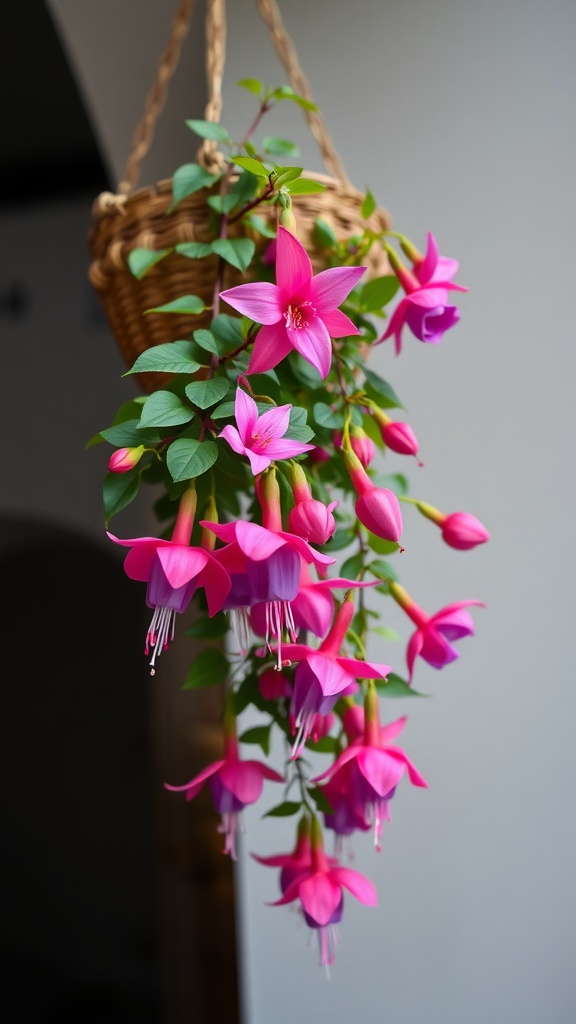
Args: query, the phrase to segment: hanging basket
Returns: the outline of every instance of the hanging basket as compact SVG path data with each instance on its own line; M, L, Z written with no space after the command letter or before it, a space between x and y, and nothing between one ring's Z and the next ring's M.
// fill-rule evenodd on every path
M134 148L117 194L103 193L93 202L93 222L87 238L91 257L88 279L101 300L107 320L128 369L142 352L157 344L190 337L194 330L210 325L211 311L198 315L155 313L146 312L186 294L198 295L207 306L212 305L218 262L217 255L192 260L173 252L156 264L139 280L131 272L127 259L134 248L169 249L187 241L208 242L217 237L217 227L206 201L211 191L203 189L180 201L172 211L172 178L134 191L141 160L149 148L155 122L164 102L166 85L175 67L183 39L188 30L193 0L183 0L173 23L171 38L158 68L157 79L147 101L147 112L135 136ZM325 184L325 191L294 197L294 210L298 227L298 236L310 257L315 273L327 268L326 255L316 239L315 224L319 217L328 223L339 242L364 232L367 223L360 210L364 195L350 183L317 111L305 111L309 126L319 144L325 166L332 174L304 171L304 175ZM222 104L220 89L224 62L224 0L209 0L207 16L207 73L209 98L205 119L218 122ZM286 68L293 88L308 99L310 92L273 0L257 0L258 9L270 30L277 53ZM391 273L382 247L373 245L366 259L368 278ZM240 220L229 227L229 237L252 237L260 256L269 242ZM222 289L250 280L258 268L255 260L244 274L226 263ZM213 143L206 140L197 155L198 162L213 171L221 158ZM376 233L392 226L387 211L377 208L367 222ZM166 380L159 374L138 374L138 385L149 394ZM277 209L263 204L257 211L276 228Z

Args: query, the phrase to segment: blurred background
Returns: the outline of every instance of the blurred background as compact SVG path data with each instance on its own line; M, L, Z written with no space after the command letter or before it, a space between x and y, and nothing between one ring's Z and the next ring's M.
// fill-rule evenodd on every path
M125 580L121 558L104 537L101 487L108 451L84 445L135 391L87 278L92 200L119 183L177 4L163 0L5 0L0 6L2 129L0 159L0 337L2 357L0 539L2 582L2 973L0 1016L5 1024L130 1022L284 1024L295 1017L343 1024L355 1013L386 1024L571 1024L576 1014L574 856L576 851L571 778L576 703L572 663L575 480L570 460L575 362L571 305L575 219L576 9L571 1L357 0L354 6L279 0L284 22L350 178L391 212L395 226L421 247L432 229L444 253L460 260L462 320L437 348L407 339L400 359L389 343L374 351L372 368L391 381L420 440L423 468L410 467L411 493L447 511L469 510L492 532L490 544L465 554L444 547L431 526L407 508L402 583L429 613L455 600L478 598L488 606L473 612L477 636L462 643L460 660L439 673L419 661L414 683L430 700L392 703L388 717L409 714L402 745L431 784L427 792L400 785L380 855L367 835L355 842L353 866L374 880L381 903L373 910L347 899L335 965L327 981L306 929L291 909L265 906L277 897L276 876L249 857L290 848L292 823L261 818L273 795L248 812L235 875L221 850L208 800L197 816L166 798L161 782L211 761L214 708L179 690L181 660L191 648L179 645L151 683L138 640L147 627L142 593ZM203 115L205 99L204 2L199 1L138 185L154 184L194 158L197 142L183 122ZM246 76L281 85L287 79L252 0L230 2L222 121L234 134L246 128L254 102L234 84ZM284 103L269 130L299 142L305 167L323 171L322 160L300 112ZM112 526L121 537L153 532L147 508L127 509ZM384 641L370 653L403 669L405 645ZM385 621L407 637L406 622L382 599ZM404 461L389 454L389 470L407 470Z

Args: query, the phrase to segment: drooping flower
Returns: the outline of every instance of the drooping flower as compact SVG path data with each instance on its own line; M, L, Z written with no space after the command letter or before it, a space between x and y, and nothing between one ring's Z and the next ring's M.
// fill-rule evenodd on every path
M164 783L166 789L173 792L184 792L187 800L193 799L207 781L209 784L215 808L222 818L219 829L225 836L225 852L236 860L235 836L240 822L243 808L256 802L261 795L265 779L277 782L285 782L284 777L264 763L254 760L241 760L239 756L238 743L234 716L227 708L224 718L224 758L209 765L187 783L179 786Z
M490 538L490 534L483 524L474 516L465 512L458 512L446 514L428 503L417 501L416 506L421 513L440 527L443 540L450 546L458 550L469 550L479 545L487 542Z
M342 603L337 612L330 631L317 649L304 644L282 644L279 649L282 661L299 662L295 673L294 688L290 712L295 737L291 752L292 759L298 757L307 738L311 735L316 714L324 715L331 711L340 696L354 693L358 688L357 679L386 678L391 669L386 665L343 656L340 652L354 613L353 602L349 596Z
M380 723L378 698L375 687L371 683L365 696L364 735L362 740L355 740L341 753L332 766L313 780L317 783L327 778L337 783L340 777L342 790L349 792L353 810L374 827L374 840L376 848L379 852L383 821L389 819L388 804L405 770L414 786L428 787L426 782L401 748L391 745L390 741L402 730L406 721L404 717L383 728Z
M349 432L350 447L356 455L364 467L368 467L372 462L376 452L376 447L373 441L366 433L363 428L352 425ZM343 433L338 430L333 432L333 443L336 448L342 447L343 439Z
M235 452L248 458L254 476L268 468L273 460L291 458L311 450L314 446L283 437L289 426L291 405L285 405L273 408L259 416L256 402L238 386L235 399L235 416L238 429L231 425L225 426L219 436L225 439Z
M454 259L440 255L436 239L432 232L429 232L427 238L427 248L424 257L414 246L409 250L403 246L404 250L413 263L412 270L415 276L421 285L452 281L459 268L459 262Z
M370 412L378 426L385 445L391 450L399 454L417 456L419 444L412 427L407 423L399 421L394 421L382 410L373 403L370 408Z
M396 353L400 354L402 342L402 331L405 323L419 340L428 343L439 343L444 333L460 320L460 310L447 302L449 291L467 292L467 288L456 284L451 279L458 266L456 262L439 256L434 236L429 235L427 256L410 270L404 265L391 246L385 246L391 266L406 293L397 306L384 333L374 344L379 344L394 335Z
M337 560L318 551L300 537L282 530L279 488L274 472L270 471L263 480L259 477L257 481L257 492L262 505L263 525L240 520L225 525L201 520L201 525L212 531L226 545L214 552L214 556L230 575L232 584L223 608L240 611L241 621L236 624L236 632L245 647L249 630L248 610L254 605L264 603L266 619L266 644L270 646L270 637L274 636L278 645L286 629L294 640L297 634L292 616L291 603L298 593L302 561L314 565L319 573L325 573L328 566Z
M378 901L376 889L372 883L359 872L343 867L327 857L324 851L321 826L314 815L311 824L311 838L310 864L289 883L280 899L272 903L273 906L285 905L299 899L307 925L318 931L320 951L320 966L328 966L333 963L336 938L334 927L342 918L344 889L350 891L359 901L369 906L376 906Z
M417 627L409 640L407 648L407 664L410 683L412 680L415 660L418 655L437 670L459 658L459 654L452 642L474 634L474 623L469 613L465 609L469 606L485 607L483 602L476 600L468 600L454 603L443 608L432 616L428 616L412 599L403 587L392 580L389 585L389 593L404 610Z
M336 530L336 522L332 513L338 502L334 501L327 505L313 497L311 489L302 467L296 463L292 464L292 490L295 504L289 513L288 522L291 531L309 542L321 545L326 543L333 535Z
M323 380L329 374L332 358L331 339L362 333L339 308L365 271L366 267L340 267L327 269L314 276L309 256L297 238L285 228L279 225L276 252L276 284L261 281L242 284L220 293L220 297L236 310L261 325L256 337L247 372L248 374L264 372L274 367L294 349L317 369Z
M368 475L359 459L350 448L344 448L344 460L352 483L358 495L355 505L356 515L360 522L370 531L380 538L394 542L398 542L402 533L403 525L402 515L398 499L394 492L387 488L377 487Z
M151 674L155 673L156 658L174 637L176 614L181 613L187 608L194 593L201 587L205 590L210 617L221 611L231 586L230 575L207 549L190 545L196 507L196 492L192 485L183 494L171 540L152 537L121 539L108 532L108 537L118 545L131 548L124 561L125 572L131 579L147 582L146 604L155 610L146 636L145 655L152 649Z
M302 874L310 869L312 862L312 850L310 833L311 829L311 821L308 815L303 815L298 824L295 844L291 852L269 855L259 855L252 853L252 857L261 864L272 867L280 867L279 885L283 895L291 883ZM336 858L327 858L332 866L337 864Z

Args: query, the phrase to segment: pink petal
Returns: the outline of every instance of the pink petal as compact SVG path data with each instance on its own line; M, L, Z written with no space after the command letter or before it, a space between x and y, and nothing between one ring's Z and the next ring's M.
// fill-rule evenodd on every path
M273 325L261 327L256 336L246 374L264 372L274 367L286 356L292 351L292 346L286 330L285 324L283 320Z
M258 418L255 432L262 436L276 438L281 438L287 431L289 424L291 405L287 404L279 407L273 408L263 414Z
M311 302L320 316L324 319L324 315L342 304L365 272L366 267L338 267L328 269L321 272L313 278L311 292Z
M428 788L428 784L424 778L419 772L402 749L391 746L386 749L390 755L403 761L406 767L410 780L413 785L419 786L424 788Z
M399 782L403 774L405 766L401 759L388 755L386 751L378 748L364 746L359 750L356 761L358 768L367 781L380 797L386 797Z
M406 298L407 302L412 305L415 305L421 308L432 309L436 307L445 305L447 298L446 289L435 284L434 287L425 286L410 293Z
M254 431L254 427L258 419L258 411L256 403L248 394L238 387L236 392L235 403L235 416L239 431L240 436L244 445L249 445L250 440Z
M218 772L226 762L221 760L213 763L205 768L185 785L175 786L164 782L164 788L170 791L176 792L180 792L193 790L192 796L196 794L207 779Z
M267 558L286 543L281 534L276 534L257 524L239 520L236 524L236 539L243 553L254 561L259 561Z
M332 354L331 338L321 318L317 316L311 320L309 325L293 329L287 329L287 333L292 345L301 356L317 369L322 379L326 378L331 368Z
M356 327L350 318L340 310L335 310L319 314L329 333L332 338L337 338L349 336L360 335L361 333L360 329Z
M220 292L220 297L240 313L261 324L275 324L282 318L282 310L279 300L279 290L273 283L260 281L243 284Z
M262 791L264 778L279 782L284 782L284 778L272 769L257 761L227 761L220 771L220 779L222 783L238 800L247 805L255 802L259 797Z
M187 583L201 572L209 559L208 553L203 549L196 547L186 547L182 545L172 545L159 548L157 554L166 578L171 587L177 589Z
M381 741L384 745L388 743L402 731L407 721L407 716L405 715L391 723L381 727L380 733Z
M300 882L299 895L303 908L316 923L321 926L328 924L341 899L341 887L333 878L335 868L329 874L325 872L318 872Z
M231 581L227 571L221 566L215 558L210 557L205 568L199 576L198 581L199 585L204 587L206 595L208 607L208 614L211 617L221 610L231 587Z
M294 235L286 229L281 226L278 229L276 259L276 276L277 284L282 296L281 302L287 304L297 298L300 302L309 298L310 285L312 277L312 266L306 250Z
M296 535L282 531L277 535L293 546L301 555L305 562L309 563L313 562L316 568L319 572L336 562L336 558L329 556L317 551L301 538Z
M371 906L376 906L378 902L378 897L377 892L373 884L367 878L357 871L343 867L336 867L331 869L330 875L334 881L348 889L357 899L366 905Z
M402 342L401 336L406 317L406 313L408 304L405 296L399 303L391 317L387 330L376 343L377 344L387 339L393 335L395 339L395 349L397 355L401 352Z
M307 444L290 439L280 438L274 438L266 446L266 451L270 459L277 459L290 458L299 455L316 447L315 445Z
M219 437L225 439L235 452L242 455L246 453L246 449L244 444L237 429L231 425L226 425L219 435Z
M415 661L421 650L424 642L423 632L419 629L413 633L408 642L407 649L407 664L409 675L409 683L411 683L412 679Z
M341 666L355 678L369 679L376 678L385 678L391 670L390 666L383 664L374 663L361 660L342 657L338 657L337 659Z
M421 283L426 283L432 279L438 263L439 251L435 236L429 231L427 238L427 250L423 261L418 268L418 278Z
M317 679L324 696L331 696L340 693L348 687L353 680L349 674L336 660L317 653L313 653L307 657L307 663Z
M246 448L245 453L249 461L253 475L256 476L268 468L274 456L272 454L268 455L264 455L254 452L251 448Z
M331 594L321 590L315 593L312 586L300 588L297 596L292 602L292 611L297 625L309 629L318 637L324 637L328 631L332 621L334 610L334 600Z

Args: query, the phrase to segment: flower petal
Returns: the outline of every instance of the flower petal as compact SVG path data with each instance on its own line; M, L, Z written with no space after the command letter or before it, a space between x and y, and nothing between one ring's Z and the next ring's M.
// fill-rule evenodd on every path
M351 892L353 896L366 905L371 906L376 906L378 902L378 897L376 889L371 881L357 871L343 867L336 867L331 869L330 874L332 879L340 885L345 887Z
M275 284L259 281L246 283L220 292L220 297L240 313L261 324L274 324L282 318L282 310L279 300L279 290Z
M261 327L256 336L246 374L264 372L274 367L286 356L292 351L292 345L285 326L284 320L269 326Z
M199 574L205 566L210 556L205 550L197 547L187 547L183 545L171 545L162 547L157 550L157 557L160 562L165 576L170 586L176 589L184 585Z
M317 369L322 379L326 378L331 368L332 350L330 335L322 319L318 316L313 316L308 325L297 328L285 329L292 345L302 357Z
M328 924L341 899L341 887L333 877L334 868L330 873L324 872L318 872L300 882L299 895L304 910L320 927Z
M173 792L183 792L185 791L193 796L196 794L207 779L219 771L225 763L223 759L209 765L187 783L180 786L174 786L164 782L164 788Z
M246 454L246 448L237 429L231 425L227 425L223 429L218 437L225 439L236 453L241 455Z
M363 746L358 750L356 761L358 769L379 797L386 797L396 786L404 773L405 765L401 759L388 755L387 751L375 747Z
M363 275L367 268L362 266L338 267L325 270L321 272L313 278L311 290L311 302L318 314L324 318L323 314L333 310L342 304Z
M259 435L274 438L280 438L286 433L289 424L291 405L287 404L276 408L272 408L258 417L256 425L256 431Z
M208 606L208 612L210 618L219 611L222 610L225 600L231 588L231 580L229 574L219 563L215 558L209 557L208 561L204 569L200 574L198 578L198 585L204 587Z
M239 431L240 436L244 445L248 445L254 431L254 427L258 419L258 411L256 403L253 398L240 388L238 387L236 391L235 404L235 416Z
M276 264L276 281L281 294L281 300L282 307L295 299L303 301L310 299L310 286L312 278L312 266L308 254L303 246L293 234L284 227L279 226L277 237Z
M349 336L360 335L361 333L360 329L356 327L350 318L340 310L336 309L329 312L324 312L319 314L329 333L332 338L337 338Z
M338 657L337 659L341 666L351 675L355 678L369 679L376 678L385 678L392 671L391 667L385 664L374 663L352 658Z

